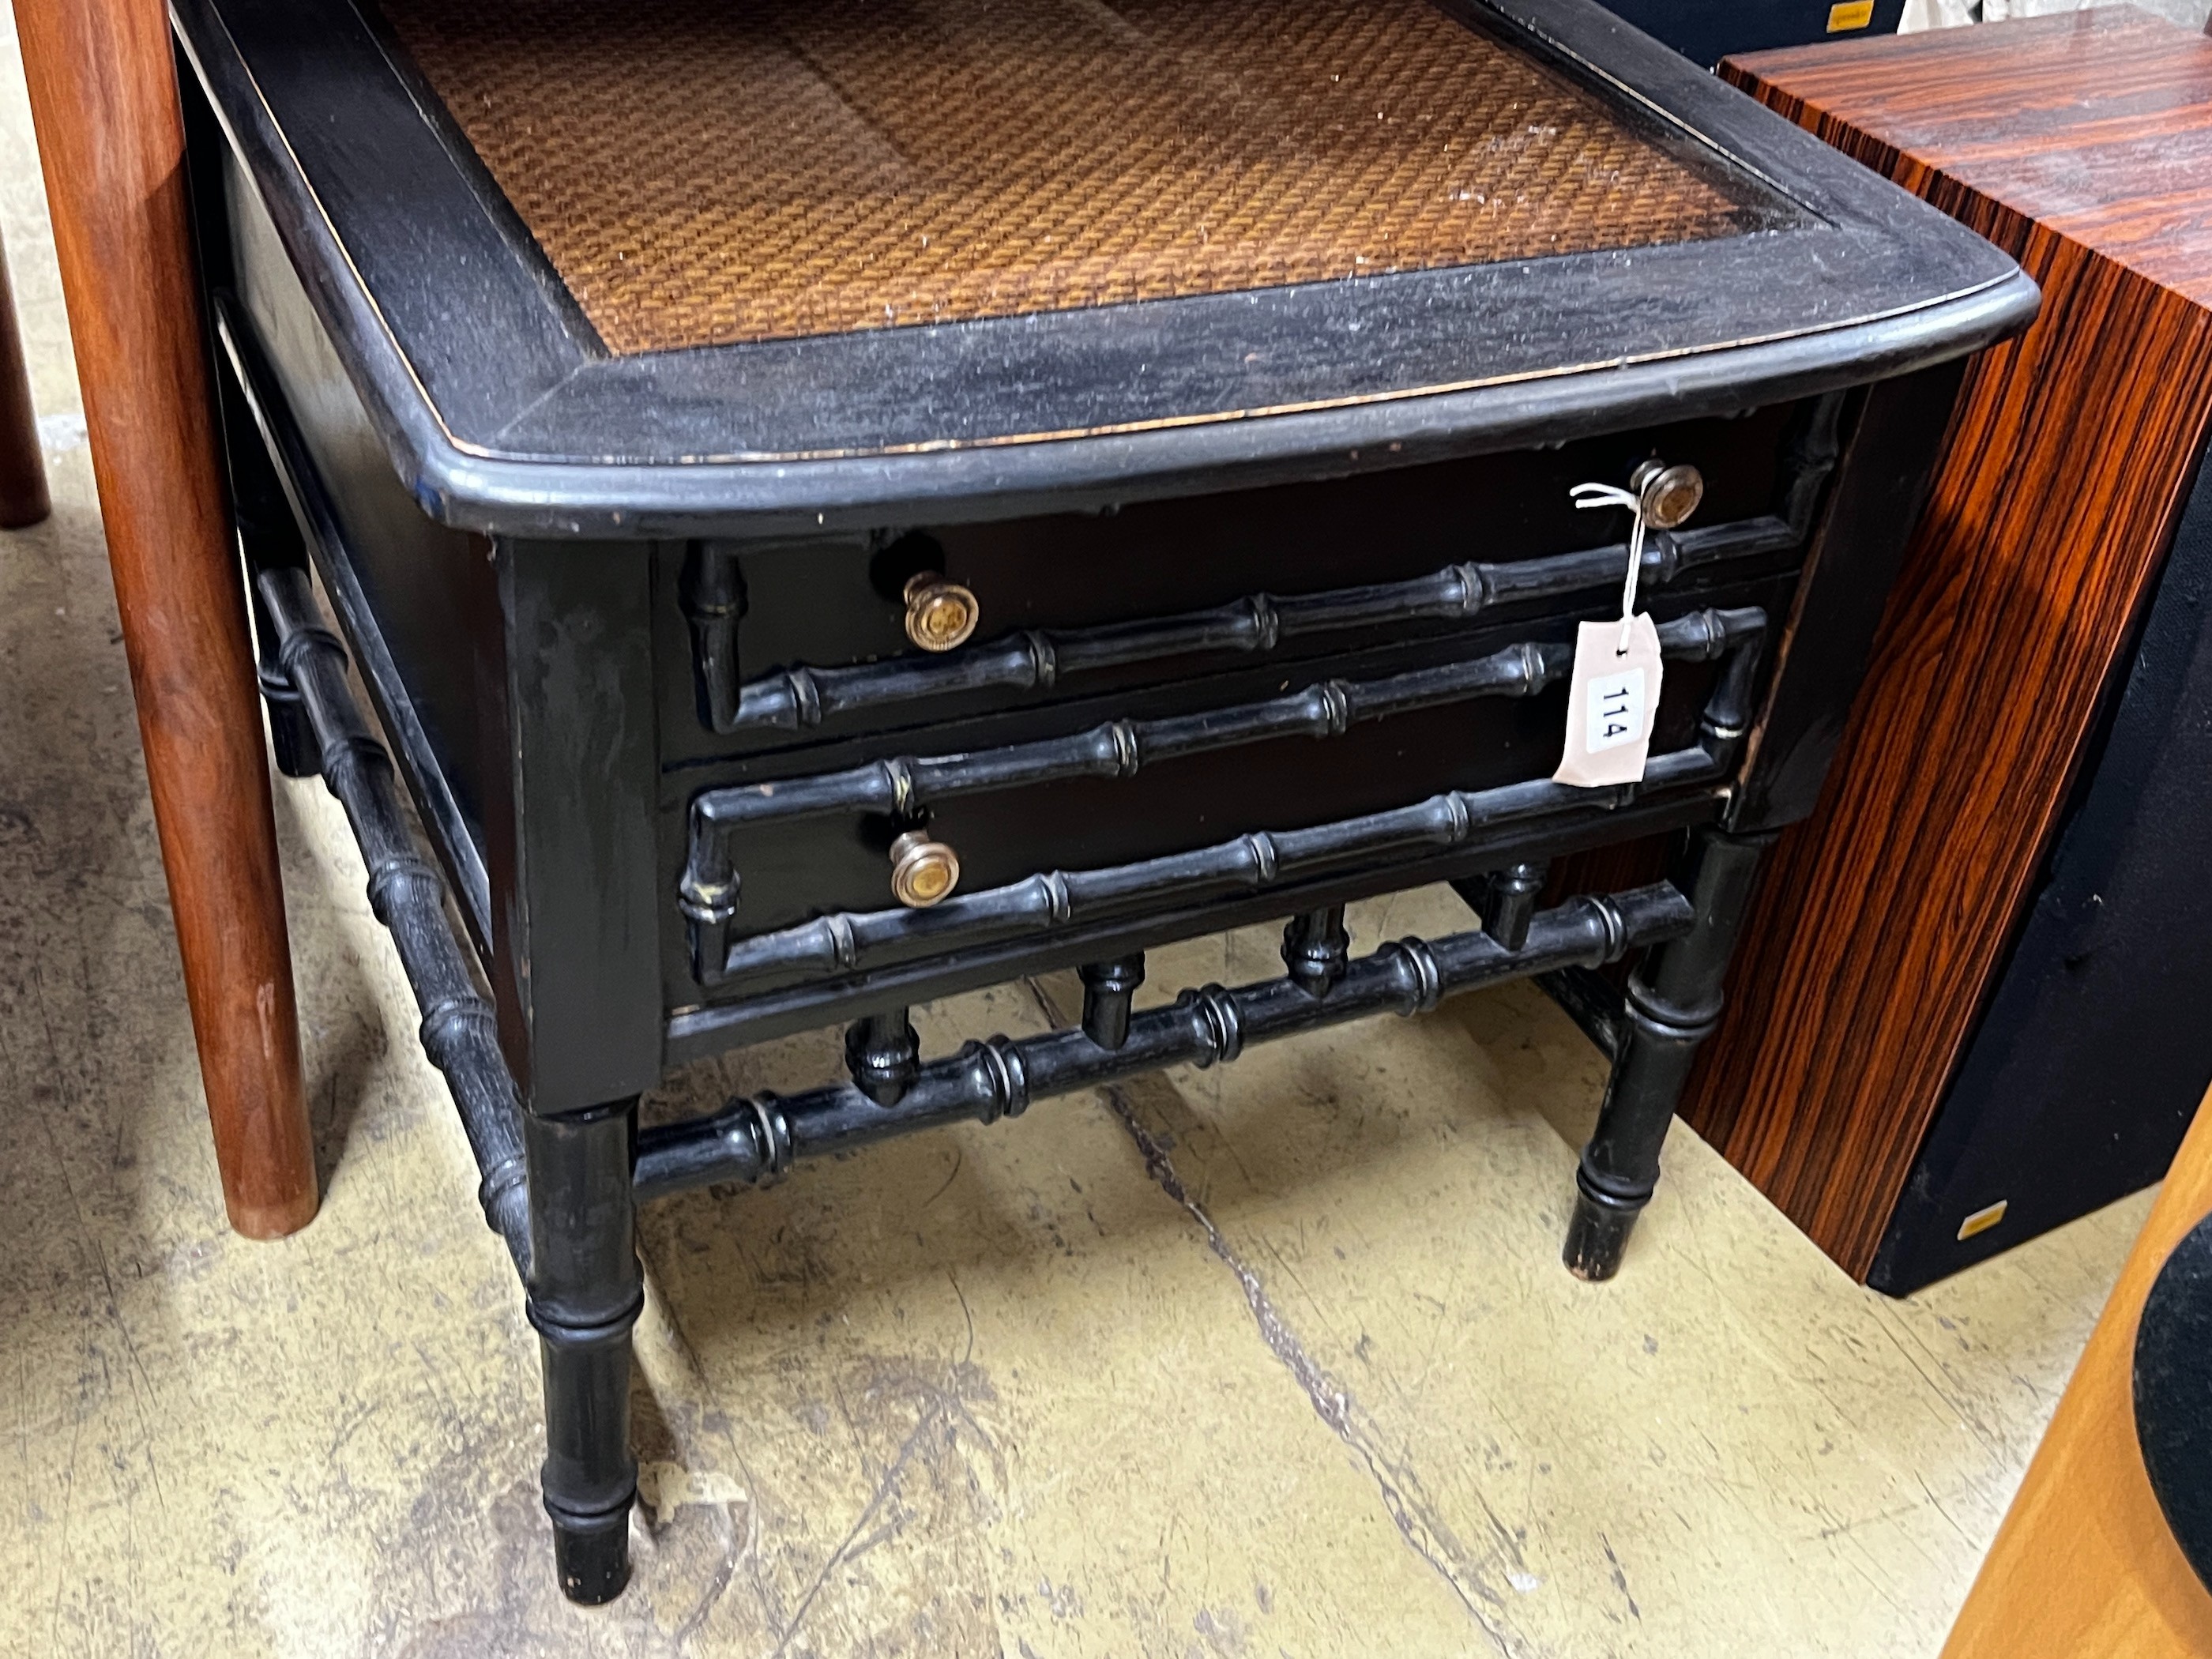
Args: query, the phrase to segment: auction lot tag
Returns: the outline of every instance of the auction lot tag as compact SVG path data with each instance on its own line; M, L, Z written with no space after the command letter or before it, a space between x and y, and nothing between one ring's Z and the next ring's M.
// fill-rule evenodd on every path
M1565 751L1553 781L1588 787L1640 782L1644 776L1653 720L1660 699L1662 666L1656 626L1648 614L1637 614L1627 620L1580 623L1571 675Z

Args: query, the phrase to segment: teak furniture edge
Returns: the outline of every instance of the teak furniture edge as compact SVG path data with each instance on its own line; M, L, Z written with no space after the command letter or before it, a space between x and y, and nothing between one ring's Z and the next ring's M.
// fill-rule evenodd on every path
M2212 1109L2200 1108L1942 1649L1943 1659L2076 1659L2076 1656L2126 1656L2126 1659L2197 1659L2212 1650L2212 1596L2193 1571L2155 1498L2139 1445L2133 1401L2134 1355L2145 1303L2166 1260L2212 1207Z
M221 477L187 217L181 119L167 15L160 0L16 0L16 18L66 297L119 614L227 1208L234 1227L251 1237L277 1237L305 1225L316 1212L317 1194L262 728L238 563Z
M1723 74L1811 131L1905 185L2014 254L2045 291L2039 320L1971 366L1921 528L1909 549L1817 813L1778 842L1731 974L1732 1018L1702 1055L1682 1115L1842 1266L1863 1280L2066 798L2075 760L2165 551L2204 444L2212 373L2212 42L2134 11L2118 9L1751 56L1726 64Z

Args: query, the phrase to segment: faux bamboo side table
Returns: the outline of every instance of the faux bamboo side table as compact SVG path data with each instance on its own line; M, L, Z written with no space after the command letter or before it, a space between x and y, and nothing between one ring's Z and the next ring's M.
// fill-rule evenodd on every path
M546 1506L563 1591L603 1601L628 1578L629 1329L643 1303L635 1208L700 1188L757 1188L804 1162L1179 1064L1226 1064L1255 1045L1500 981L1645 957L1608 1006L1613 1080L1579 1168L1564 1266L1608 1278L1658 1178L1657 1156L1763 846L1812 804L1968 354L2025 323L2039 296L2008 257L1580 0L1215 0L1103 32L1089 0L973 0L921 15L799 0L729 14L696 0L484 6L447 0L177 0L193 202L240 544L250 563L277 765L340 796L479 1168L482 1206L515 1256L544 1362ZM845 1027L843 1078L641 1126L639 1096L696 1059L830 1024ZM924 1055L913 1006L1063 966L1085 981L1080 1024ZM1283 976L1132 1006L1158 945L1271 918L1284 924ZM1697 848L1673 879L1534 906L1548 859L1670 828ZM1442 879L1458 885L1470 927L1352 956L1345 903ZM377 742L346 681L351 658L392 740Z

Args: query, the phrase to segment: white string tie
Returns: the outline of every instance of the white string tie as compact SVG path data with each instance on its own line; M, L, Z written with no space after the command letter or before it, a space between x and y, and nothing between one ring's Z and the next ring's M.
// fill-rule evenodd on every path
M1570 492L1578 508L1622 507L1632 514L1626 580L1623 591L1621 627L1617 654L1625 654L1629 647L1646 531L1645 505L1640 495L1615 486L1596 483L1585 483L1573 486Z

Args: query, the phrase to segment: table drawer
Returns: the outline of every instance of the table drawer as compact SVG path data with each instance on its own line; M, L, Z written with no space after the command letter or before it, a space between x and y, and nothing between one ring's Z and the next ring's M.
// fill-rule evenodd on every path
M872 537L776 543L698 542L665 550L656 568L656 653L661 666L663 752L672 762L763 752L1230 673L1258 661L1297 675L1319 661L1388 643L1468 636L1495 624L1528 623L1585 609L1618 585L1625 564L1626 514L1577 511L1569 492L1586 480L1625 483L1637 463L1652 456L1698 467L1706 484L1704 502L1685 527L1649 538L1644 578L1650 593L1698 592L1796 566L1834 454L1838 399L1829 398L1580 441L1555 448L1475 458L1335 480L1132 505L1114 513L885 530ZM948 584L973 633L945 651L921 649L909 635L909 614Z
M670 927L665 972L673 1006L902 964L1104 919L1187 915L1213 899L1280 886L1287 909L1318 882L1395 866L1472 857L1495 832L1622 805L1633 792L1572 789L1547 781L1560 754L1575 621L1609 612L1601 604L1531 625L1492 625L1464 638L1411 641L1301 666L1261 668L939 726L909 749L884 735L668 775L662 841ZM1755 695L1771 617L1785 614L1794 580L1786 573L1737 583L1695 604L1671 597L1655 605L1668 660L1646 791L1721 785ZM957 860L957 888L940 902L917 904L899 879L908 833Z

